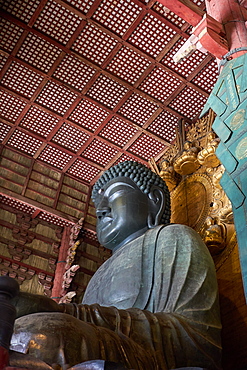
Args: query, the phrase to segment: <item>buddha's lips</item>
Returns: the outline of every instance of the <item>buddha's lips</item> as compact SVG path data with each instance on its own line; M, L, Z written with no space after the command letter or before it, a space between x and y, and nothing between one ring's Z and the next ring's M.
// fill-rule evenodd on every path
M111 223L113 220L111 217L107 216L105 217L100 221L104 224L109 223Z

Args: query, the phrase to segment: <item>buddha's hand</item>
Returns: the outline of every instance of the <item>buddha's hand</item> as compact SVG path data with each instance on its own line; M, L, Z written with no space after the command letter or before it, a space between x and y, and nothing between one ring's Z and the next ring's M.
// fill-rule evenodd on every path
M63 309L56 302L49 298L48 297L34 294L22 292L20 292L18 296L17 296L11 300L12 303L16 308L17 313L16 318L27 315L32 313L45 312L62 312Z

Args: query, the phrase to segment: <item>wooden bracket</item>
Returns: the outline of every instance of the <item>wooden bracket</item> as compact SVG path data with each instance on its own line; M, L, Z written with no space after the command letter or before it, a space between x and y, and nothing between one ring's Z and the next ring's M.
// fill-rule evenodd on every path
M209 52L216 57L220 59L229 51L228 44L224 30L222 24L207 14L204 14L202 20L193 28L191 36L172 58L176 62L180 62L183 58L188 57L191 53L197 49L204 53Z
M226 37L222 24L209 15L205 14L202 19L196 27L192 30L194 36L198 37L198 42L208 51L216 57L220 59L229 51L228 43Z

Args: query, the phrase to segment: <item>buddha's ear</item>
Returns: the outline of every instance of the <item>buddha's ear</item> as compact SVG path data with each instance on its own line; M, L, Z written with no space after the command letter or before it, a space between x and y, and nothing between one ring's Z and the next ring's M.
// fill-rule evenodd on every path
M148 226L149 228L153 228L160 224L161 219L165 208L165 194L163 190L159 187L154 185L151 188L151 190L148 195L149 201L149 209L148 222Z

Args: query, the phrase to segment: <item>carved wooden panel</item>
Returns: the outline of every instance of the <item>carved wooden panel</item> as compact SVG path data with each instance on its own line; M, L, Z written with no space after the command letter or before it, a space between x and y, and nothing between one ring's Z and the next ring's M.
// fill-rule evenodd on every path
M199 174L194 174L189 177L185 178L172 193L171 199L172 209L172 217L171 222L175 223L179 223L187 225L198 231L204 223L209 212L210 206L212 202L213 198L212 193L212 184L210 178L205 175Z

